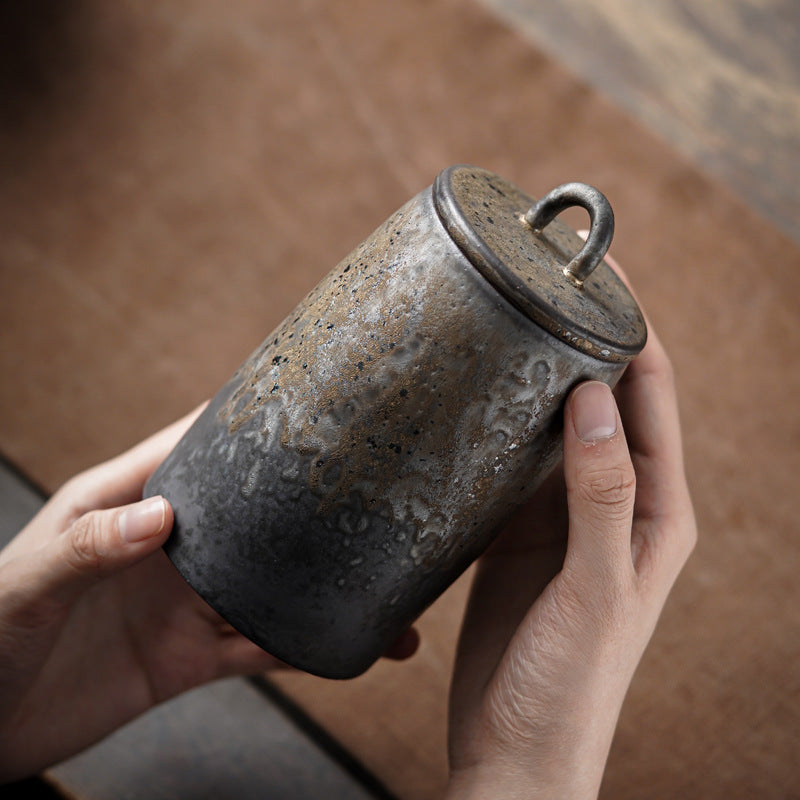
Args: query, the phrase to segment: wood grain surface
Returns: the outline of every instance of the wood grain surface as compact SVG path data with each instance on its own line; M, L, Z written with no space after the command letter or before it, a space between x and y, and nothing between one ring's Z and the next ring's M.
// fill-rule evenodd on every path
M794 0L647 0L562 0L552 3L523 0L481 0L583 79L602 90L711 174L728 184L750 205L800 243L800 5Z
M537 196L566 180L586 180L609 195L618 221L614 248L675 362L685 427L687 464L700 525L700 544L670 600L625 704L601 796L612 798L785 798L797 795L800 719L800 606L797 477L800 472L800 369L800 249L730 191L482 7L466 0L268 4L245 1L147 4L84 0L64 7L38 2L3 9L9 46L1 59L6 103L0 131L0 449L39 484L51 490L71 474L131 444L215 391L247 354L339 259L448 163L470 162L495 170ZM357 681L336 684L300 675L282 678L279 685L402 798L438 798L446 778L445 707L452 651L467 585L465 579L432 608L422 621L423 648L408 664L382 664Z

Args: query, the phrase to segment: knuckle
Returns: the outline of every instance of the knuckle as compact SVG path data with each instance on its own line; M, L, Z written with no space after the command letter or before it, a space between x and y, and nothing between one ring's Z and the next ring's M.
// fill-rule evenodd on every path
M586 473L579 479L578 490L581 497L593 505L602 507L609 513L627 514L632 506L636 487L636 478L632 465L616 465L601 469L597 469Z
M93 512L88 512L74 522L69 531L69 556L72 566L82 572L101 572L105 564L106 560L102 544L103 536L103 528L100 514Z

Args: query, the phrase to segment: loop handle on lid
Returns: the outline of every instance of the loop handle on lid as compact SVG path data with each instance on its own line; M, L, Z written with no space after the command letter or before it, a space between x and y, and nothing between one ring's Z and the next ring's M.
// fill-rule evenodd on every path
M614 231L614 215L610 204L604 195L596 189L584 183L574 182L561 185L550 192L527 211L523 219L537 233L541 232L557 215L572 206L580 206L588 211L590 218L590 230L584 245L574 258L564 268L564 274L579 286L583 283L602 260L610 246Z

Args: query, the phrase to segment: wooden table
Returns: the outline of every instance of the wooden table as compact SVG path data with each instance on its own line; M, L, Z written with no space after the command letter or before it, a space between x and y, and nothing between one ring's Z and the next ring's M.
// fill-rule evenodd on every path
M736 192L751 207L793 239L800 243L800 135L800 12L795 3L770 0L707 0L701 4L690 0L563 0L557 3L535 3L528 0L482 0L488 6L536 44L647 125L696 165Z
M353 0L335 4L165 3L153 8L88 0L78 5L13 4L0 12L7 41L0 58L0 314L1 326L0 453L44 491L145 436L213 392L244 357L338 259L448 163L472 162L495 170L536 194L572 178L594 183L610 197L619 221L614 247L676 363L686 435L687 464L700 523L701 543L675 590L625 703L603 790L604 797L784 798L797 795L800 718L800 611L797 476L800 472L800 421L797 414L800 274L797 198L798 13L790 4L714 3L712 15L687 4L570 1L555 5L493 0L490 7L465 0L384 4ZM446 779L445 734L446 686L468 579L463 579L422 619L423 647L408 665L382 663L358 680L340 684L295 674L257 685L241 679L208 687L153 712L85 754L48 772L48 778L79 798L236 796L438 798ZM728 86L748 88L728 99Z

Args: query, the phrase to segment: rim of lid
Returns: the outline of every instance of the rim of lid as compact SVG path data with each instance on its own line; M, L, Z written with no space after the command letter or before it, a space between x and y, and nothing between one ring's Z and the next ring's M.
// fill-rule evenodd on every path
M433 184L433 200L439 218L448 233L473 266L513 305L530 319L572 347L604 361L627 362L640 352L646 341L646 324L636 301L614 270L603 259L582 284L570 279L563 269L585 243L573 229L556 218L540 231L534 231L524 217L536 200L508 181L487 170L469 165L454 165L442 171Z

